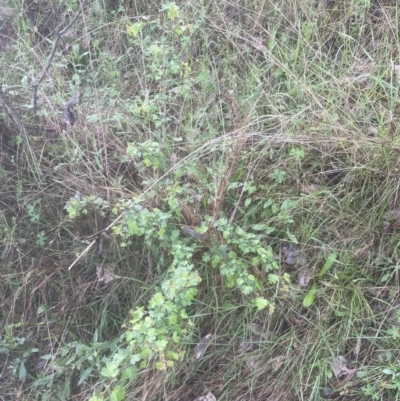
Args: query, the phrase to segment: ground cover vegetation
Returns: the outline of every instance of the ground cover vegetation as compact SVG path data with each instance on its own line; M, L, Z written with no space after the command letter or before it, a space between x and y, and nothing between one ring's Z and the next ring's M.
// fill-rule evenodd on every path
M322 399L393 400L400 399L399 204L399 96L400 70L399 5L392 1L349 0L147 1L10 1L0 8L1 132L0 199L0 387L3 400L219 400L318 400Z

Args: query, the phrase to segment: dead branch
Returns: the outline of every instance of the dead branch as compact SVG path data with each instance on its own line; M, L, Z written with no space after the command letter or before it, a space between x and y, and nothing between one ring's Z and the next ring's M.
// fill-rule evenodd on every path
M64 120L67 127L67 132L69 132L74 124L75 120L75 117L71 109L74 105L78 99L80 94L78 92L67 102L64 104L63 109Z
M2 90L2 85L0 85L0 98L3 102L3 106L7 115L8 115L12 123L16 128L21 135L24 142L28 141L26 133L24 128L12 104Z
M37 91L39 86L43 80L47 72L47 71L51 64L53 59L59 42L61 38L71 27L75 22L82 11L87 1L88 0L83 0L78 11L72 19L66 26L56 34L56 38L53 44L53 48L48 61L41 74L40 78L36 82L34 86L34 96L33 100L35 119L37 119L36 112L37 114Z

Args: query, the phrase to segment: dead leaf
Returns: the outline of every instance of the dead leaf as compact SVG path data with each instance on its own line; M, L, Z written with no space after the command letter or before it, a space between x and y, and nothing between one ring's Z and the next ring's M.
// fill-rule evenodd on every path
M285 257L283 261L289 265L295 265L297 262L298 258L300 254L299 248L294 245L290 244L282 247L282 253Z
M366 291L372 295L377 298L382 299L386 298L389 292L386 288L373 287L375 288L367 288Z
M246 360L246 364L247 364L249 368L254 368L257 363L259 359L259 357L257 356L251 356Z
M333 357L329 360L329 363L331 367L332 373L333 373L335 377L339 377L342 373L342 372L346 372L348 369L347 365L348 361L345 357L340 355L341 356Z
M307 287L309 283L313 276L312 271L311 269L307 268L302 268L299 273L298 279L299 285L303 287Z
M400 218L400 209L397 209L389 211L383 216L384 220L388 221L399 220Z
M118 279L122 277L120 276L115 274L105 267L103 266L97 266L96 269L96 274L99 282L102 283L107 284L114 280L114 279Z
M322 388L320 392L321 397L325 399L334 399L339 397L340 396L340 392L333 390L335 389L329 388Z
M65 123L67 127L67 131L71 131L70 130L73 126L75 122L75 116L71 110L77 101L78 101L80 94L78 91L71 99L64 104L63 109L63 114Z
M378 128L374 126L368 126L368 127L367 131L368 135L373 136L377 136L378 134Z
M338 390L346 384L353 378L355 373L358 369L354 369L349 366L349 361L343 356L338 356L330 359L329 364L330 362L332 372L334 376L330 383L330 387L322 388L320 392L321 397L325 399L333 399L337 398L341 395L347 394L348 390L346 389Z
M35 366L35 368L36 370L43 369L46 365L48 363L48 359L41 359Z
M240 344L238 349L239 353L243 353L248 352L253 350L258 346L260 345L261 339L262 338L266 339L267 337L267 333L264 333L264 327L259 324L253 323L248 326L250 334L251 335L247 338Z
M190 236L194 238L202 241L206 239L207 235L207 233L201 234L198 232L197 232L195 228L186 225L182 225L181 229L184 234Z
M305 193L306 194L311 194L320 191L324 189L323 186L314 184L309 184L311 185L302 185L301 188L301 192Z
M249 338L245 340L240 344L238 349L239 353L244 353L252 351L256 348L257 343L254 342L253 338Z
M263 327L262 325L254 323L253 323L249 325L249 328L252 333L258 335L262 335Z
M206 395L197 397L194 401L217 401L216 397L210 392L209 391Z
M385 225L390 227L391 228L400 228L400 209L396 209L386 213L383 217L384 221L385 221Z
M174 151L171 155L171 160L174 168L175 170L178 161L178 157L176 153Z
M400 81L400 65L394 64L392 64L392 69L391 67L394 76L396 77L397 81Z
M325 175L328 180L331 181L332 181L340 175L343 171L341 168L332 162L331 163L331 170L325 171Z
M11 51L12 43L14 37L15 32L9 20L0 20L0 52L7 52Z
M396 301L387 311L387 318L389 322L396 325L398 322L400 314L400 302L398 301ZM387 290L386 293L387 295Z
M285 355L280 355L282 356L275 357L272 361L273 370L274 372L278 371L287 358Z
M354 375L357 370L350 367L347 359L343 356L337 356L339 357L334 357L329 361L331 366L332 371L334 375L334 379L332 380L331 384L333 388L338 388L342 387L346 384L352 379Z
M197 360L201 358L207 349L211 340L213 337L213 335L211 334L207 334L207 335L201 338L199 342L196 346L194 350L193 360Z

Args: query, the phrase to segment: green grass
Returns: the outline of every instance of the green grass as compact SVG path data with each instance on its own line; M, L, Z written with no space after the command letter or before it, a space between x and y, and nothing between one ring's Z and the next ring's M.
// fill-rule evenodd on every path
M386 213L399 207L398 75L399 9L395 2L345 1L253 1L235 3L207 1L179 4L138 1L119 7L112 2L97 1L86 7L58 49L39 90L39 118L43 126L63 121L62 106L79 90L81 98L74 110L77 121L71 132L28 131L30 148L17 146L17 135L3 109L0 113L2 163L0 169L0 351L2 396L12 400L123 400L192 400L211 391L219 400L320 400L336 379L331 367L332 358L344 355L356 374L336 393L355 400L399 399L399 232L386 222ZM46 30L54 24L64 26L77 10L76 3L53 0L39 12L36 28L30 27L17 1L12 4L20 11L11 20L15 32L11 53L1 53L0 67L3 89L24 124L33 124L32 88L48 60L54 35L46 38ZM89 249L109 209L111 227L103 236L104 259L99 260L95 245ZM192 358L196 344L207 334L213 334L207 350L197 361ZM106 284L95 274L100 266L120 277ZM284 248L290 245L298 250L296 264L287 264ZM200 229L201 240L182 231L182 225ZM316 295L308 309L302 304L313 287ZM260 324L262 336L252 333L252 324ZM337 260L328 267L326 260L334 253ZM252 350L240 351L253 338ZM133 321L140 307L145 315ZM72 201L79 192L81 201ZM44 358L48 364L36 366Z

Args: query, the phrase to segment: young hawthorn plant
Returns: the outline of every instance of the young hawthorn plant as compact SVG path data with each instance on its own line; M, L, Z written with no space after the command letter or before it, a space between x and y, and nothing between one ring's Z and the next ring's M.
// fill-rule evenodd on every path
M144 68L143 72L147 81L156 84L160 90L150 92L145 89L134 98L133 102L126 104L127 109L134 114L141 117L145 123L152 123L156 129L170 120L165 114L165 104L173 103L173 97L179 95L188 96L190 87L187 81L192 72L189 62L184 60L184 54L189 54L192 37L198 28L195 24L188 24L175 2L167 2L161 6L161 18L143 17L136 22L128 22L126 29L128 39L132 47L130 51L140 54Z
M180 345L181 340L192 324L188 311L197 293L197 287L201 279L195 267L199 260L194 260L193 253L200 251L202 255L202 262L215 268L225 277L225 283L228 288L237 288L245 295L252 295L251 304L259 310L269 307L270 313L275 309L272 300L256 295L267 287L283 288L290 284L290 277L279 273L279 263L275 260L271 244L265 244L265 232L273 231L268 222L274 221L285 227L293 222L290 211L297 206L287 200L280 205L270 200L263 203L265 223L261 223L251 226L256 232L246 231L241 227L230 222L225 216L214 221L210 216L205 217L201 232L210 231L211 235L209 243L205 246L201 241L191 241L184 237L176 227L182 220L181 202L185 202L186 197L185 184L166 179L152 191L143 196L141 202L137 199L122 199L114 206L113 213L123 213L119 224L113 227L113 231L121 247L125 247L138 241L139 237L143 239L146 249L152 253L154 259L164 260L165 278L155 289L147 305L139 305L132 312L130 320L124 327L125 331L113 345L113 354L109 357L103 357L100 364L87 361L86 372L99 371L102 377L121 384L135 379L138 370L151 366L164 370L183 358L185 354ZM152 176L159 171L163 172L167 170L165 157L158 142L154 141L147 141L143 143L130 143L127 148L127 153L147 177ZM88 214L88 206L93 205L99 208L110 207L107 202L90 197L74 197L66 207L71 219ZM157 188L163 192L163 198L159 202L160 207L149 207L153 202ZM265 282L258 277L255 271L263 271L267 273ZM245 191L251 195L258 189L248 184ZM235 190L234 184L230 190Z
M289 284L289 277L279 275L277 262L274 258L272 247L264 243L262 234L249 232L231 223L224 216L215 221L210 217L205 218L203 228L215 234L206 247L199 241L189 241L176 227L177 222L182 221L180 202L185 193L180 185L171 183L162 189L165 194L161 208L145 206L151 204L152 194L147 194L141 202L135 199L121 199L113 210L123 214L118 225L113 227L113 232L123 248L143 237L145 247L158 259L162 256L165 261L165 278L155 289L146 305L136 307L132 312L128 323L123 327L125 331L112 343L110 356L103 356L99 359L88 351L76 361L69 351L70 362L75 366L79 362L82 372L86 372L81 380L85 379L86 375L98 373L104 379L110 380L114 385L108 392L123 394L120 387L134 380L140 369L153 366L160 370L165 370L184 358L185 353L179 343L193 324L190 318L188 311L197 294L197 287L202 280L195 268L197 261L193 257L194 251L201 251L203 256L202 261L218 270L226 279L226 287L231 288L236 287L246 295L265 289L265 285L273 287L282 281ZM88 213L88 201L91 197L71 200L67 209L71 217L75 218ZM155 151L153 159L145 156L147 145L130 145L135 157L151 160L146 166L152 168L160 163L156 159L162 156ZM250 303L259 310L269 307L271 314L274 308L272 300L257 296ZM261 281L250 271L255 268L264 270L267 274L266 283ZM101 208L105 205L97 199L93 199L93 203ZM284 212L278 206L275 211L277 216ZM157 150L157 145L150 148Z
M143 236L146 247L157 255L161 252L167 252L169 261L166 278L153 295L146 308L142 307L136 308L133 312L125 339L134 355L135 363L140 363L141 368L145 366L150 358L158 356L157 368L162 369L172 365L173 361L182 357L183 353L173 351L182 334L186 332L185 326L192 324L185 309L190 305L197 293L196 286L200 283L201 279L194 267L192 259L196 244L187 245L180 237L180 233L172 223L178 212L175 207L171 207L169 211L163 211L157 208L151 210L138 203L132 204L128 201L125 206L119 205L119 209L126 208L123 221L113 229L115 234L122 238L122 244L126 245L135 240L135 237ZM167 202L175 206L175 203Z
M218 267L221 274L226 277L226 284L229 289L237 285L245 295L252 293L255 289L261 290L264 286L253 274L249 273L250 266L259 266L268 273L278 269L279 265L274 259L271 246L266 246L261 243L260 236L256 234L247 232L240 227L231 225L226 218L221 218L213 223L215 229L222 234L223 244L216 244L210 248L210 250L204 254L203 259L205 262L210 263L212 267L216 268ZM269 280L272 281L272 274Z
M197 293L196 286L200 283L201 279L190 261L193 249L182 244L176 244L171 251L173 259L167 279L162 283L160 291L154 294L150 300L147 309L141 307L133 311L128 330L126 334L126 340L134 353L133 357L135 362L140 362L141 369L147 366L148 360L156 355L158 359L156 363L156 368L162 370L173 365L175 361L183 359L184 353L179 346L181 336L187 332L187 326L193 325L186 311L186 307L190 305Z
M114 209L124 213L121 223L113 228L114 233L121 241L121 247L126 246L138 237L143 237L145 246L156 255L167 251L169 262L165 279L156 289L146 306L136 307L132 312L130 320L124 327L125 331L117 338L112 341L101 343L96 342L88 346L75 342L61 348L58 363L68 370L73 370L78 366L81 373L79 381L81 383L91 375L98 375L115 384L106 391L110 394L110 399L124 399L123 386L136 378L137 371L148 366L151 359L157 369L164 370L183 358L184 354L179 344L182 336L193 323L189 317L187 310L197 293L197 285L202 281L192 262L193 253L197 244L187 245L180 237L180 233L172 222L178 213L177 205L171 201L166 203L173 206L167 212L156 208L152 210L133 200L122 200ZM89 197L82 197L78 199L71 199L66 208L71 218L75 219L88 213L88 205L92 203L101 208L106 203ZM109 347L109 356L101 355L99 348ZM177 195L176 189L170 191L173 197ZM98 393L93 399L103 399Z

